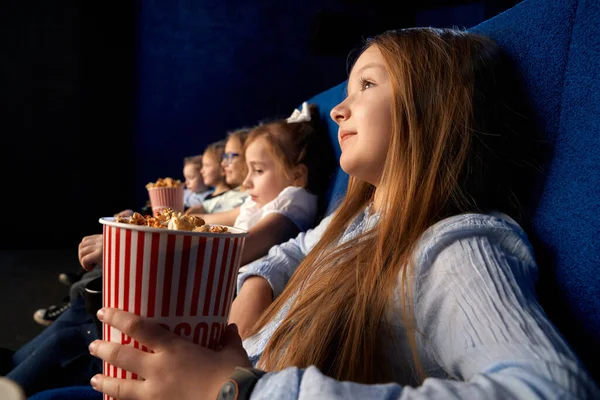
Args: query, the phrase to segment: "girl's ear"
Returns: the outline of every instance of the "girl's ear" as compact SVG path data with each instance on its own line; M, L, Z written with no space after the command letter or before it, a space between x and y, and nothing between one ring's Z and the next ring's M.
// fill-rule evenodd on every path
M292 173L292 185L295 186L305 188L308 183L308 167L304 164L298 164L293 168Z

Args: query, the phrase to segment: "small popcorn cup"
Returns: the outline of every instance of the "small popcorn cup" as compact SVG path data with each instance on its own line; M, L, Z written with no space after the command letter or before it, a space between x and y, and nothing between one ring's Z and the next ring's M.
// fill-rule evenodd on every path
M115 222L115 218L108 217L98 220L103 226L104 250L102 300L103 307L118 308L147 318L167 329L197 344L210 348L216 348L226 327L244 247L247 231L231 227L224 233L197 232L172 230ZM114 328L103 323L102 328L103 339L140 349L147 352L152 350ZM137 375L104 362L104 375L128 379L138 379ZM105 395L104 400L111 398Z
M182 212L184 211L184 185L179 185L175 187L155 187L147 189L149 194L153 215L160 214L163 209L170 208L175 211Z

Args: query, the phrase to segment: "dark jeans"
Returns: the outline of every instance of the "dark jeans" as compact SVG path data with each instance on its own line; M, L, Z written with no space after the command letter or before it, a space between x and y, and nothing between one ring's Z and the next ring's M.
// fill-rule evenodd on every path
M71 285L70 292L70 297L71 301L77 297L85 297L85 285L87 284L96 278L102 276L102 265L98 265L91 270L83 274L80 280Z
M94 390L91 386L70 386L72 387L59 388L40 392L29 398L28 400L103 400L103 394Z
M102 368L101 360L89 354L88 347L91 342L99 338L92 316L86 312L84 296L76 296L72 301L72 306L66 311L51 325L36 337L15 352L13 356L13 369L6 376L21 385L27 396L43 390L68 386L89 384L89 380L97 373L101 372Z

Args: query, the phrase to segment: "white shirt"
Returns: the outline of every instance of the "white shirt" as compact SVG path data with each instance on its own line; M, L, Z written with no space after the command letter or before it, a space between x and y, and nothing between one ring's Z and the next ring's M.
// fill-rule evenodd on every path
M202 192L194 192L186 188L184 190L184 207L187 208L198 205L202 204L206 197L213 192L212 188Z
M315 221L317 210L317 196L308 192L304 188L289 186L282 190L277 197L260 208L249 196L240 208L240 213L234 224L235 227L248 230L254 226L267 215L273 213L282 214L295 224L300 232L305 231L312 227Z
M237 188L231 189L217 196L206 199L202 202L203 207L207 213L211 214L214 213L223 212L231 210L239 206L244 202L247 197L249 197L247 192L243 191L242 192L239 187Z

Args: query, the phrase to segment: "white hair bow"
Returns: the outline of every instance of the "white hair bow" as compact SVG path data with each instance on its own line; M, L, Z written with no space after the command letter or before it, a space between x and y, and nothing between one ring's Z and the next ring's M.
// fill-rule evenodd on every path
M285 120L289 123L307 122L311 121L311 117L307 102L303 102L302 105L302 110L300 111L297 109L294 110L290 117L289 117Z

